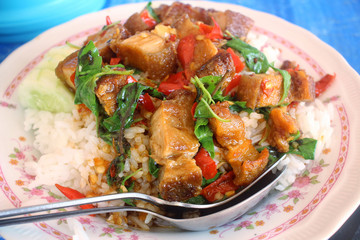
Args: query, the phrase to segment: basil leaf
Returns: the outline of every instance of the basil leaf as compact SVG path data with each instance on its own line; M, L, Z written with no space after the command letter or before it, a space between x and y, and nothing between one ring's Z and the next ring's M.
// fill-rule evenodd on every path
M149 157L149 163L148 161L149 170L150 174L154 176L156 178L158 178L160 168L153 158Z
M109 186L115 185L116 186L120 184L121 182L121 178L119 177L119 173L121 173L124 169L125 159L124 155L121 155L117 157L111 162L106 174L107 178L107 182Z
M207 203L207 201L202 195L198 195L198 196L193 197L187 200L186 202L192 204L203 204Z
M229 108L230 110L238 112L245 111L249 113L253 112L253 110L247 107L246 106L246 102L244 101L236 101L234 102L233 103L233 104L229 106Z
M133 122L133 117L137 104L139 98L145 89L151 88L150 87L134 82L135 83L130 83L124 86L120 91L117 96L118 106L114 114L110 117L104 119L103 124L106 129L110 132L118 132L122 128L126 129L130 127Z
M99 116L99 104L94 91L97 79L93 77L98 73L101 72L102 66L102 59L99 54L99 51L91 40L87 45L80 49L78 56L78 64L76 69L75 80L76 91L75 95L74 104L84 104L91 110L93 114L97 117Z
M246 64L248 68L252 71L256 73L264 73L269 69L270 65L265 55L260 51L254 47L241 40L237 38L233 37L231 41L230 39L226 44L227 46L232 48L240 52L245 59Z
M146 9L151 17L154 18L157 23L160 23L161 21L157 15L154 11L152 7L151 8L152 2L148 2L147 6L146 4Z
M222 174L221 172L217 172L217 173L214 178L208 179L208 180L203 177L201 186L204 188L206 186L217 180Z
M291 142L290 147L288 153L291 153L299 155L309 160L314 160L315 156L315 152L316 148L317 140L310 138L302 138L304 139L299 139L295 141Z
M271 107L261 107L263 108L258 108L257 110L259 113L264 115L264 119L267 121L269 118L270 113L272 109Z
M209 154L213 159L215 156L215 152L213 138L213 133L208 125L208 119L204 118L198 118L195 123L194 132L194 133L201 144L209 153Z
M285 70L279 69L275 67L271 66L274 70L279 72L282 76L283 80L283 94L278 104L279 105L281 105L288 95L291 84L291 75Z

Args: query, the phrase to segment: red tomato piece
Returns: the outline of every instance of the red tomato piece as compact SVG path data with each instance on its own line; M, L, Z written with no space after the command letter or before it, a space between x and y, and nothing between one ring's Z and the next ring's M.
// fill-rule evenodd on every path
M202 194L209 202L213 202L220 199L216 199L217 192L218 193L225 194L225 193L230 191L234 191L239 187L234 184L233 180L235 176L234 172L232 171L231 171L223 175L218 179L204 188L201 192L201 196Z
M140 16L144 23L150 27L150 28L154 27L157 23L155 19L152 17L151 16L147 10L143 10L140 15Z
M154 112L155 111L155 107L151 99L149 94L147 93L144 94L139 97L139 102L145 109L146 110L150 112Z
M240 59L238 55L236 55L232 48L228 48L227 51L227 52L231 54L232 59L234 63L235 68L235 72L238 73L242 71L244 69L245 65Z
M233 90L233 89L239 85L241 79L241 75L240 74L236 74L234 77L225 89L225 95L229 95L227 94Z
M325 76L315 83L315 93L316 97L318 97L330 87L334 81L336 75L334 72L334 75L326 74Z
M184 70L185 69L189 66L189 65L193 59L196 40L194 35L188 35L180 40L177 48L178 58Z
M181 89L185 86L187 81L186 80L184 74L184 72L179 72L175 74L171 74L165 81L161 82L159 86L158 91L163 93L166 95L168 95L175 90L180 89Z
M138 81L133 77L134 76L128 75L126 81L127 79L127 83L131 83L136 82Z
M215 26L211 26L201 23L200 22L199 26L201 33L205 35L208 39L215 41L213 40L223 39L223 36L222 31L220 27L213 17L212 18L214 25Z
M199 166L202 171L203 177L206 179L210 179L215 177L217 173L217 169L215 161L211 158L209 154L205 148L201 148L200 150L194 158L196 160L196 164Z
M111 65L115 65L119 64L119 63L121 60L121 58L111 58L110 61L109 65L110 64Z

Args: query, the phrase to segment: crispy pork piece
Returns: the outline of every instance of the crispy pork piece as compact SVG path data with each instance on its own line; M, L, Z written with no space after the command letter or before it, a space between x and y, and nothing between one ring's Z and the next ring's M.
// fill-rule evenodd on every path
M282 76L277 73L275 74L260 74L242 75L238 88L237 97L240 101L247 101L247 107L252 108L259 107L274 106L280 101L282 93ZM285 99L284 103L288 103L290 99Z
M225 79L222 85L223 88L227 88L226 87L233 78L235 74L235 67L232 58L230 54L224 50L219 50L217 54L197 70L196 75L200 78L202 77L211 75L216 76L223 76L226 74Z
M133 35L139 32L140 32L153 29L153 27L151 27L144 22L141 17L140 13L134 13L134 14L130 16L124 24L125 28Z
M127 38L131 35L123 25L119 23L113 26L104 29L95 34L92 35L87 38L86 42L90 41L90 40L94 42L95 46L97 47L99 51L99 55L102 56L104 62L109 62L111 58L115 56L115 55L111 48L110 47L110 42L114 40L119 41Z
M232 120L228 122L219 121L219 120L215 118L209 118L209 125L213 132L215 136L217 141L222 147L226 147L235 146L240 144L244 141L245 137L245 126L240 116L230 113L229 108L229 102L219 102L210 106L212 109L220 118Z
M285 107L278 107L280 108L275 108L270 112L268 124L269 124L269 132L267 140L271 146L276 147L279 152L289 152L289 141L293 140L294 137L292 135L296 134L299 130L296 120L289 115Z
M187 14L184 14L171 26L176 29L177 38L181 39L189 35L196 35L200 34L199 28L196 24L192 22Z
M191 5L182 3L180 1L176 1L171 5L167 8L164 8L156 10L158 14L164 25L171 25L175 23L180 18L184 15L187 14L193 23L194 22L200 21L203 22L208 22L211 20L208 15L206 10L202 8L196 7L192 7Z
M209 118L209 125L213 132L218 143L227 150L225 157L228 162L232 167L235 175L234 183L239 186L243 186L247 185L256 179L264 170L268 162L269 151L265 149L260 153L256 150L251 141L245 137L245 126L240 116L230 112L228 102L219 102L214 105L210 105L212 109L220 118L232 120L229 122L224 122L214 118Z
M260 74L242 75L238 88L237 97L240 101L247 101L247 107L251 108L271 106L276 106L279 102L283 93L283 79L280 73L273 73L269 74ZM306 75L306 73L302 70L294 71L290 71L291 79L291 84L288 95L285 99L283 103L290 103L293 101L313 101L315 98L315 84L312 78Z
M167 42L162 38L156 34L149 32L141 32L123 41L117 42L112 47L116 54L122 59L124 64L137 68L147 73L149 78L155 80L162 80L166 76L175 71L177 66L175 46L171 42Z
M173 92L169 95L168 100L163 101L159 107L154 113L151 118L149 131L150 133L150 143L151 155L158 164L164 165L169 158L174 160L180 157L192 158L197 152L199 147L199 143L194 133L194 122L191 113L191 108L195 99L195 93L181 89Z
M209 17L213 17L218 24L223 32L229 31L231 34L240 38L246 38L247 35L249 31L253 26L254 25L254 21L250 18L240 13L231 11L232 10L227 10L224 12L214 10L210 10L208 11Z
M292 94L288 97L293 101L314 101L315 97L315 83L312 77L307 75L304 70L295 70L293 71L289 71L291 78L290 94Z
M125 75L106 75L102 77L97 81L97 85L95 89L95 93L98 98L100 103L104 108L106 112L111 117L117 108L117 103L116 101L117 95L121 89L121 88L127 84L127 76Z
M199 37L201 38L196 38L196 41L194 49L194 57L191 63L190 64L190 70L195 72L196 71L207 62L209 61L217 54L218 50L214 44L210 39Z
M55 70L56 75L71 91L75 91L75 86L71 76L75 73L77 65L78 59L78 51L75 51L59 63Z
M170 201L185 201L192 197L199 195L201 191L202 177L202 173L200 168L196 164L194 159L184 158L180 158L175 161L173 160L168 160L162 168L160 176L159 191L163 199Z

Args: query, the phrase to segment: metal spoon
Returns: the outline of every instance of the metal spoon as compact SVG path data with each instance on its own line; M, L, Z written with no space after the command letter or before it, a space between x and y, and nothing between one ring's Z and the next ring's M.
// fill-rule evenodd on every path
M212 206L204 209L201 205L168 202L148 195L137 193L125 193L102 196L48 204L34 206L0 211L0 227L5 226L39 221L66 217L113 212L132 211L148 213L153 215L178 228L195 231L208 229L222 225L235 219L243 214L256 204L267 195L269 191L273 188L284 171L277 171L276 173L268 172L260 179L244 192L230 199L221 204L207 204ZM167 212L167 216L145 209L127 206L125 207L107 207L52 213L31 216L13 217L16 216L55 209L117 199L124 199L131 198L144 200L152 203L160 207ZM186 205L192 205L191 208L187 208Z

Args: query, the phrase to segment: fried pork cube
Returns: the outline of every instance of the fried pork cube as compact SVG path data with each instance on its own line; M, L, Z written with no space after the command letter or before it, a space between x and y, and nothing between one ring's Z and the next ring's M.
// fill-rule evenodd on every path
M166 76L175 71L177 66L176 57L176 53L174 45L170 42L167 42L162 38L156 34L149 32L141 32L123 41L117 42L112 47L116 54L122 59L124 64L140 69L148 74L148 78L155 80L162 80Z
M206 10L202 8L196 7L192 7L191 5L182 3L179 1L177 1L168 7L161 7L160 5L160 8L155 10L164 24L167 25L171 25L175 23L180 18L184 15L188 15L191 21L194 22L200 21L203 22L208 22L212 19L210 19Z
M176 29L177 38L181 39L189 35L196 35L200 34L199 28L196 24L192 22L187 14L185 14L177 20L172 26L172 27Z
M199 195L201 191L202 177L202 173L200 168L196 164L194 159L186 158L180 158L175 161L173 160L168 160L162 168L160 176L159 191L163 199L170 201L185 201L192 197Z
M253 26L254 25L254 21L250 18L240 13L229 10L227 10L224 12L213 10L209 10L208 13L210 17L213 17L220 27L223 32L229 31L231 34L240 38L245 38L247 35L249 31Z
M87 38L86 42L90 41L90 40L94 42L95 45L99 51L99 55L102 56L104 62L109 62L111 58L115 56L115 55L110 46L111 41L115 41L113 40L119 41L127 38L131 35L123 25L119 23L113 26L104 29L95 34L92 35Z
M315 97L315 83L312 77L307 75L304 70L297 70L292 71L289 71L289 72L291 76L290 97L292 101L314 101Z
M78 51L75 51L63 60L59 62L59 63L55 70L55 74L70 90L75 91L75 87L74 83L72 79L72 75L75 73L77 67L78 59Z
M275 106L280 101L282 93L282 82L283 80L281 74L275 73L277 74L260 74L242 75L239 84L238 88L237 97L240 101L247 101L247 107L252 108L258 107ZM285 99L284 103L288 103L290 99Z
M139 32L140 32L153 29L153 26L150 26L145 23L141 17L141 14L139 13L134 13L134 14L130 16L124 24L124 25L129 32L133 35Z
M224 50L219 50L217 54L197 70L196 75L201 78L202 77L211 75L216 76L224 76L226 73L225 79L222 85L223 88L227 88L226 87L233 78L235 74L235 67L232 58L230 54Z
M168 97L169 100L164 100L151 117L149 130L150 134L150 143L151 155L158 164L164 165L169 158L174 160L180 157L192 158L197 152L199 147L199 143L194 133L194 122L191 113L191 108L195 99L195 93L182 89L172 92Z
M279 102L283 94L283 79L280 73L271 73L269 74L260 74L242 75L238 88L237 96L238 100L247 102L247 107L251 108L271 106L276 106ZM302 70L297 71L290 71L291 79L291 83L287 98L286 97L283 103L290 103L293 101L311 101L315 99L315 84L312 78L306 75L306 73Z
M117 95L121 89L121 88L127 84L127 76L125 75L106 75L102 77L97 81L97 85L95 89L95 93L100 102L108 115L112 116L117 108Z
M245 137L245 126L240 116L230 112L228 102L219 102L214 105L211 105L212 110L221 118L231 120L230 122L224 122L214 118L209 118L209 125L213 132L218 143L223 147L227 149L227 152L225 158L233 169L235 176L234 183L239 186L246 186L256 179L264 170L268 162L269 153L267 149L265 149L260 153L256 150L251 141Z
M280 152L289 152L289 141L294 139L293 135L297 133L299 130L296 120L289 115L285 107L280 107L278 108L273 108L270 113L268 122L269 126L269 132L267 140L271 146L275 147Z
M192 61L190 64L190 70L192 71L196 71L207 62L209 61L217 54L218 50L211 40L206 38L201 38L200 36L199 40L197 37L194 49L194 56Z

